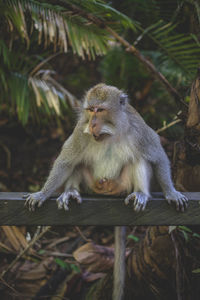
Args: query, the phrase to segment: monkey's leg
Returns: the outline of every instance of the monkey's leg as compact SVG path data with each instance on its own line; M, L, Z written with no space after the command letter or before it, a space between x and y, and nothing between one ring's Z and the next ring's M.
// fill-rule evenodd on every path
M149 198L149 186L151 175L151 170L149 164L143 160L140 160L140 161L133 165L132 174L134 188L134 192L129 195L125 198L125 204L128 205L128 204L132 199L133 201L133 206L135 211L143 211L145 208Z
M75 169L71 176L68 179L65 186L65 190L57 199L58 208L60 209L64 208L65 210L69 210L69 201L71 198L76 200L78 204L82 203L82 199L79 192L79 187L82 180L82 168L80 167L76 169Z
M188 199L182 194L175 189L171 178L171 172L170 168L169 161L166 155L163 150L163 154L154 166L155 172L158 182L159 182L164 194L165 198L166 199L168 203L175 202L177 211L178 210L183 211L187 208L188 204Z
M124 295L125 275L125 254L126 246L125 248L126 242L126 227L124 226L116 226L115 229L115 246L114 267L114 271L113 294L113 300L122 300Z

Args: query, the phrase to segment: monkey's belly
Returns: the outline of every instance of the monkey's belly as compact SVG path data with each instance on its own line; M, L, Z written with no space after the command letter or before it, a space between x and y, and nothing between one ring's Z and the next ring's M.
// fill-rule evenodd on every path
M114 195L118 195L126 192L126 190L124 186L120 184L119 180L117 179L109 179L103 178L103 179L95 181L93 186L91 187L94 192L100 194Z
M131 183L130 182L128 172L128 166L124 166L121 171L119 176L117 178L109 179L105 178L99 179L95 179L93 175L93 172L88 168L84 168L84 176L86 184L89 188L91 190L96 193L100 194L113 195L118 195L130 192L131 189L133 188Z

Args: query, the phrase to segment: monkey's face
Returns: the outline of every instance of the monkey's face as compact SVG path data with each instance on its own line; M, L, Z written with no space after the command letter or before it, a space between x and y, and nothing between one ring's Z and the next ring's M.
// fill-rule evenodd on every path
M125 112L127 103L127 95L120 90L115 87L110 86L103 84L98 84L87 92L85 99L84 108L84 118L86 125L84 129L84 133L90 134L96 141L102 141L106 139L110 138L115 135L119 135L120 131L124 130L124 125L127 119Z
M107 109L101 105L102 106L98 105L94 106L90 106L85 109L86 114L88 122L87 123L85 128L84 133L90 134L96 141L102 141L114 135L115 133L115 129L114 122L112 122L112 117L108 109Z

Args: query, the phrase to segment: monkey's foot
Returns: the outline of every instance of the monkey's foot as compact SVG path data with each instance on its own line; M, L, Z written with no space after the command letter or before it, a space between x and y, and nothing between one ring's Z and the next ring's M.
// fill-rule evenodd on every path
M134 192L132 193L125 198L125 203L127 206L132 199L133 201L133 206L135 211L140 212L138 211L143 211L145 208L148 201L148 196L142 192Z
M172 203L170 202L175 202L176 206L176 209L179 211L183 211L181 212L185 211L188 205L188 198L179 192L175 190L176 191L173 191L169 193L165 194L165 198L170 205Z
M70 198L72 198L76 200L78 204L82 203L82 199L79 193L76 189L72 189L68 190L61 194L57 199L58 209L60 209L64 208L65 210L69 210L69 202Z
M46 197L42 191L39 191L39 192L28 194L23 195L23 199L24 198L26 199L25 204L25 206L27 206L29 210L30 211L34 211L35 209L36 204L39 208L47 198Z

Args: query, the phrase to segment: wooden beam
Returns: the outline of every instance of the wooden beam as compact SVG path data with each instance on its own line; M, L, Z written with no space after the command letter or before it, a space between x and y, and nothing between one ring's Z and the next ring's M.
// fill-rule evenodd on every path
M22 197L23 193L8 193L0 192L0 225L104 225L102 226L111 225L185 225L200 225L200 192L184 193L190 199L188 208L184 213L175 211L175 205L169 205L164 199L162 193L152 193L152 197L147 205L146 210L138 213L134 212L131 205L125 206L122 198L101 196L83 196L83 203L80 205L76 203L72 200L70 204L70 211L57 210L57 205L54 196L49 200L47 200L41 208L36 208L35 212L30 212L24 205L25 201Z

